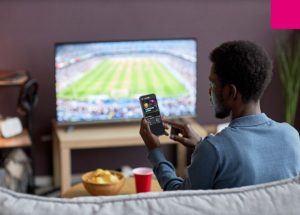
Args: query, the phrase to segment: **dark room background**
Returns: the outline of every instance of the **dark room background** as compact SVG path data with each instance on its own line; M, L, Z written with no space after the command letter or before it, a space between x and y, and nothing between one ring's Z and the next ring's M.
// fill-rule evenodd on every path
M54 44L57 42L119 40L134 39L148 39L194 37L198 39L198 69L197 82L198 90L197 100L198 122L202 124L209 124L223 122L215 119L209 103L208 90L208 77L210 66L208 55L211 50L224 41L241 39L250 40L265 47L275 61L275 42L279 36L288 32L277 32L270 29L270 2L266 0L166 0L162 1L156 0L88 0L84 1L76 0L29 0L25 1L17 0L2 0L0 4L0 69L9 69L13 70L26 69L39 83L39 103L34 112L34 125L35 141L34 150L36 175L52 175L52 167L51 121L55 118L55 88L54 65ZM122 164L137 165L148 165L146 158L146 152L143 146L119 149L83 150L73 152L73 173L82 172L95 167L116 168ZM273 81L267 90L262 101L262 107L265 113L276 120L283 121L283 100L281 86L275 67ZM0 88L0 113L4 116L17 116L16 106L18 95L18 88ZM168 149L171 159L173 148L169 147Z

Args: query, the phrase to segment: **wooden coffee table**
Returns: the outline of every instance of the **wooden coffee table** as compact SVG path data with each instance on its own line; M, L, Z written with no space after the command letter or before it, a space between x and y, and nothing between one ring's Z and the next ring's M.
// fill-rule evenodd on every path
M70 198L87 196L91 196L86 190L81 182L71 187L64 193L62 195L63 198ZM125 181L124 185L118 194L119 195L133 194L136 193L135 182L134 177L129 177L125 179ZM156 179L152 179L152 192L161 192L162 190L157 180Z

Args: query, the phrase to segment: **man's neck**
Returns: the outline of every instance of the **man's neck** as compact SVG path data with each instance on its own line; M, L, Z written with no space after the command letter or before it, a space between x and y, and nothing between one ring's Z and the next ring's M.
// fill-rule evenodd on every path
M233 121L233 119L245 116L258 114L261 113L260 102L261 101L251 101L245 104L240 104L233 108L232 111L231 117Z

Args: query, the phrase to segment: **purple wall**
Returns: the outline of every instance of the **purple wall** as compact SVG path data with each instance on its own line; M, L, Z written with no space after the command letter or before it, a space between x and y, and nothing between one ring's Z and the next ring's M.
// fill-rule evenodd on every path
M208 1L184 0L149 1L143 0L114 0L110 1L100 0L75 1L65 0L58 1L34 0L24 1L13 0L0 2L0 69L26 69L40 83L39 104L35 111L34 127L37 141L34 147L35 156L36 174L43 175L52 173L52 150L51 141L47 140L51 132L51 121L55 116L54 61L54 43L66 41L83 41L141 39L187 37L196 37L198 41L199 52L198 59L198 119L200 123L215 123L220 121L215 120L209 104L208 91L208 77L210 66L208 54L214 47L227 40L244 39L250 40L264 46L272 55L274 54L275 34L270 28L270 1L232 0L225 1L215 0ZM134 147L125 149L113 150L109 149L101 150L92 150L73 151L73 172L85 171L92 164L96 167L100 166L117 167L126 160L132 165L142 164L147 165L146 154L144 147ZM281 87L276 74L262 101L263 110L270 116L277 120L283 120L282 98ZM17 114L15 109L18 92L16 88L0 88L0 113L6 116ZM112 165L110 161L111 157L119 157ZM173 148L167 147L166 150L172 152ZM130 157L133 153L140 156ZM83 158L86 163L82 163Z

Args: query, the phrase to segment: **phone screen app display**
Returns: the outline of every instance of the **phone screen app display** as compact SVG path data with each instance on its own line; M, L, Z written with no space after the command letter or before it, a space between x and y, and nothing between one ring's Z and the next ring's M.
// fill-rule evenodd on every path
M143 109L145 117L148 121L150 125L151 125L163 122L161 120L161 119L157 102L157 100L153 98L151 98L142 102Z

